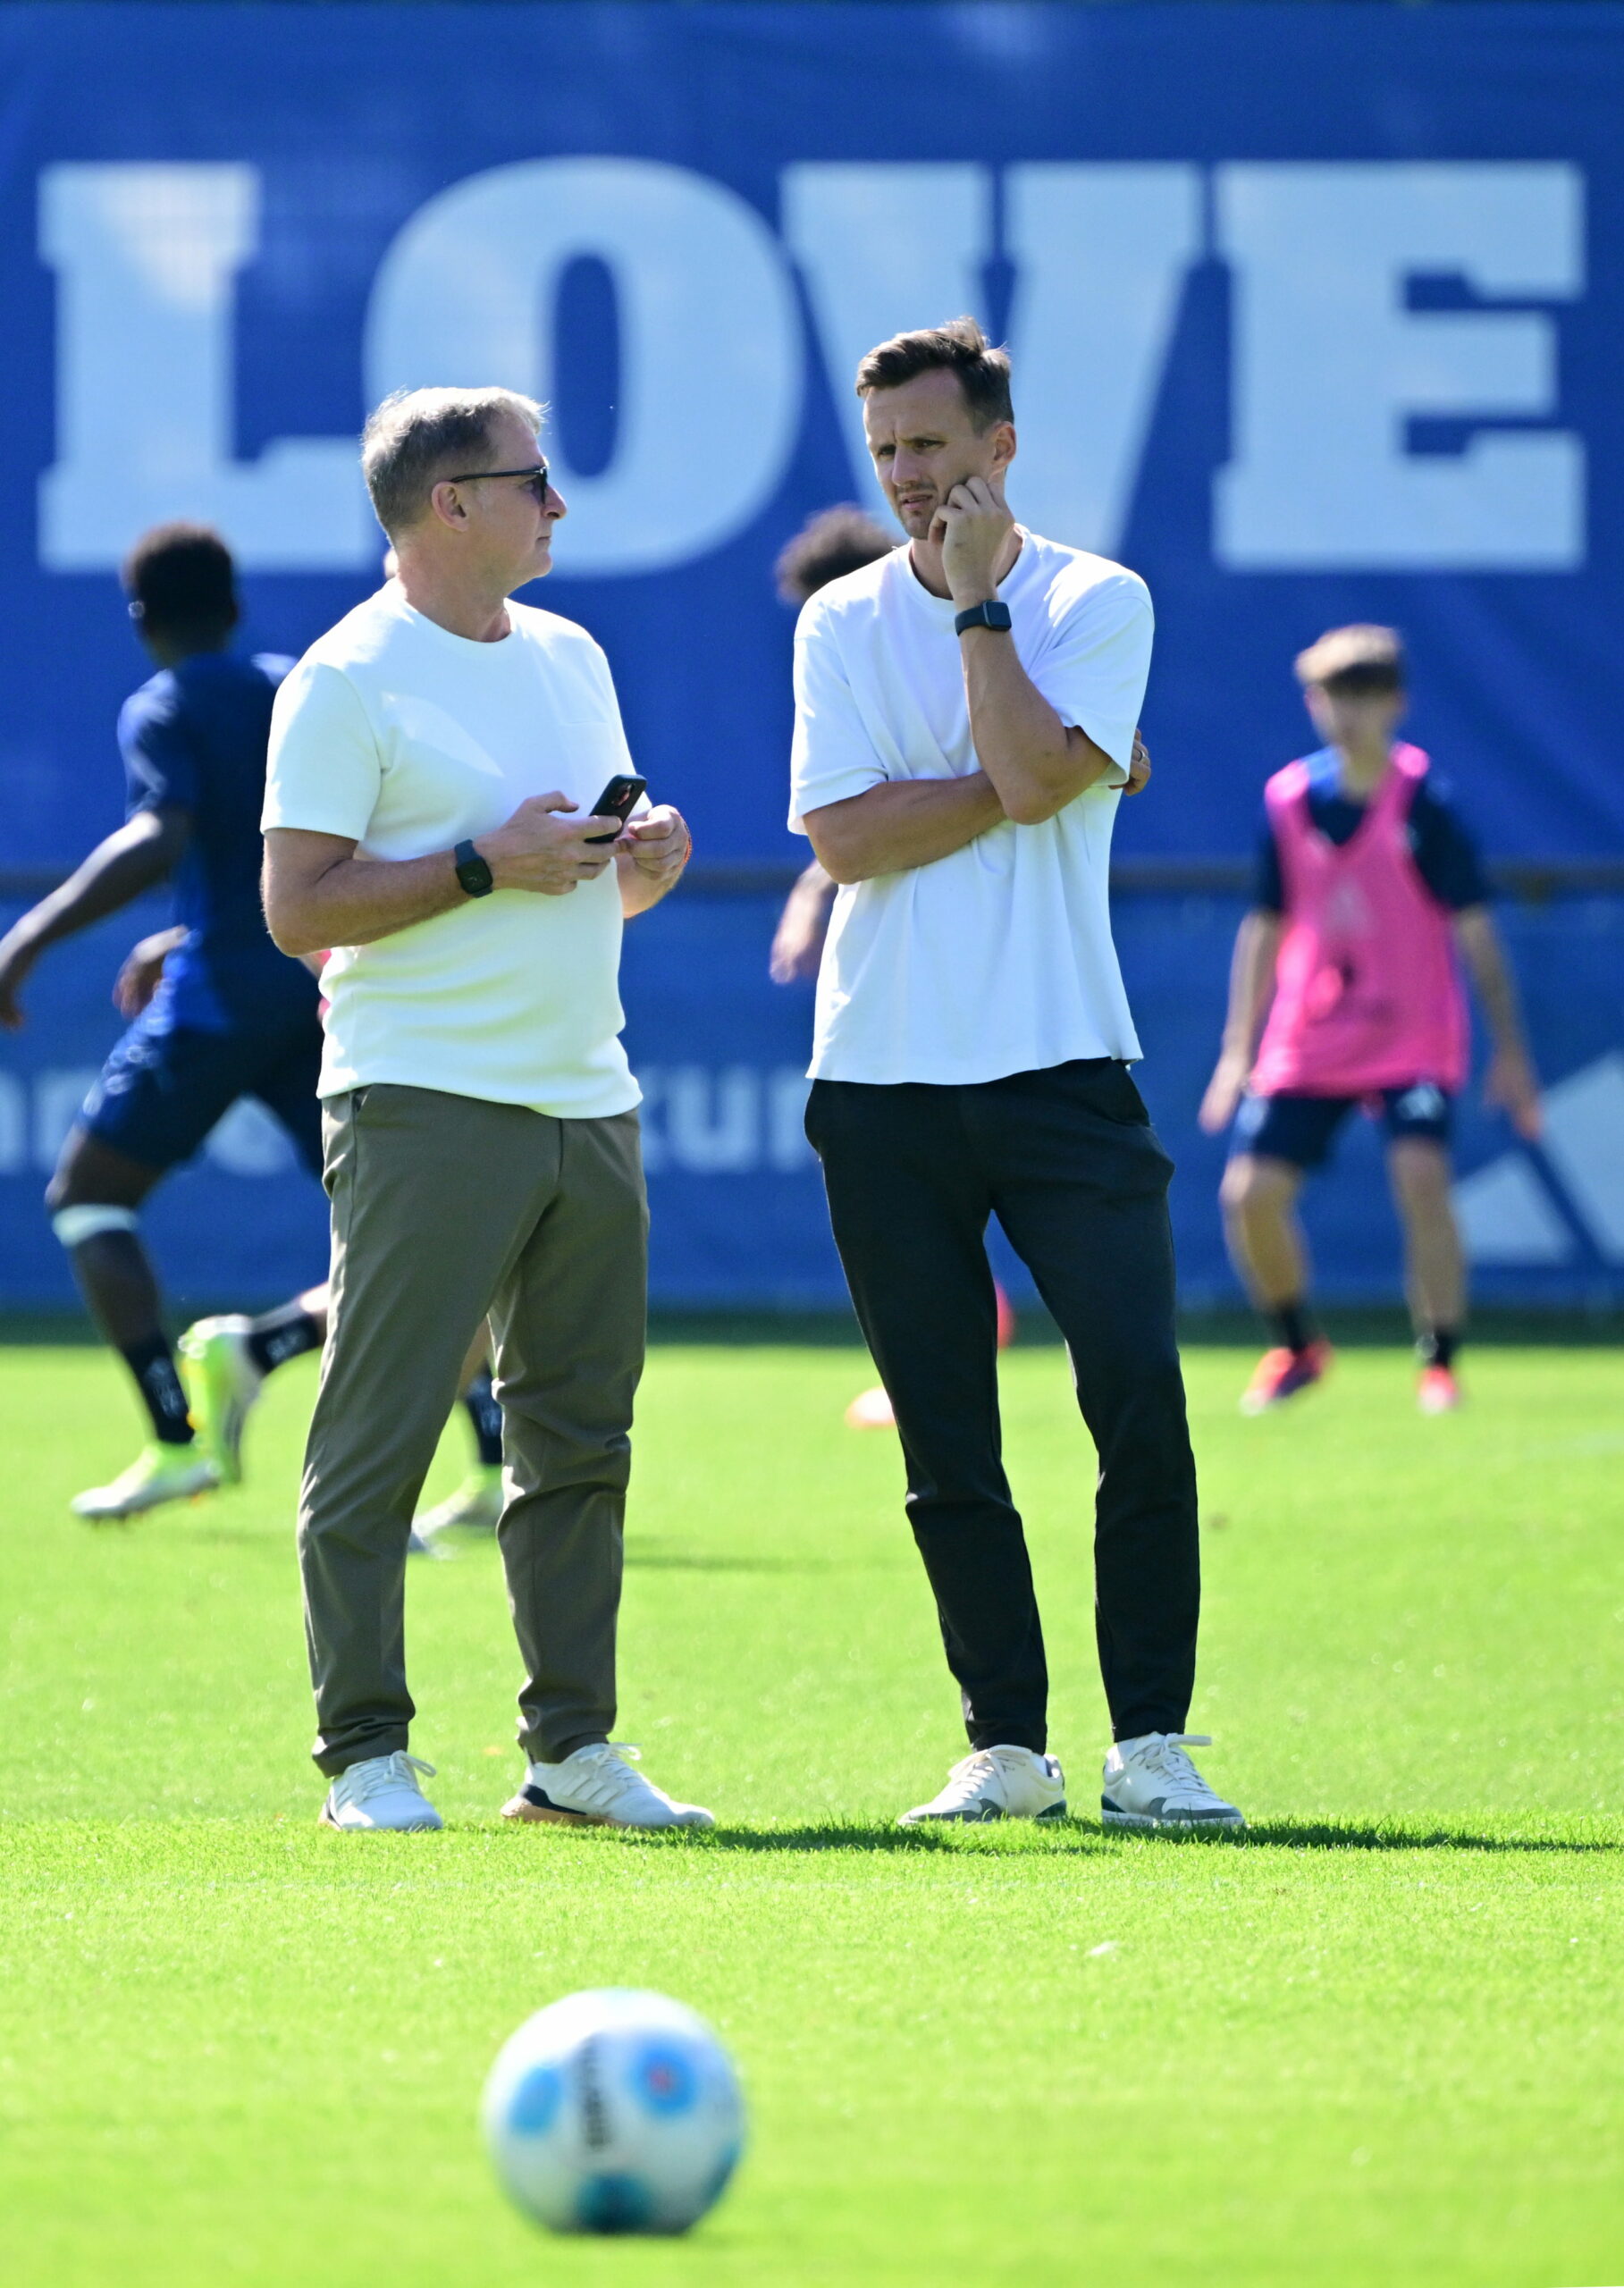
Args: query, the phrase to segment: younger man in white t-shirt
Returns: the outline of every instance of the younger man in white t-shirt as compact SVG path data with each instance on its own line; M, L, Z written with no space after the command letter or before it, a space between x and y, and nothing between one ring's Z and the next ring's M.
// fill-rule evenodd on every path
M1064 1777L1047 1748L1047 1667L1027 1550L1000 1459L994 1289L984 1232L995 1214L1067 1339L1080 1403L1099 1453L1096 1545L1098 1644L1114 1733L1101 1805L1107 1823L1146 1828L1240 1824L1184 1754L1199 1611L1196 1490L1173 1319L1174 1266L1165 1195L1171 1171L1127 1068L1140 1054L1109 933L1107 868L1116 801L1130 772L1152 639L1149 596L1135 574L1016 526L1003 494L1015 446L1007 358L966 318L884 343L863 359L856 380L878 476L912 544L821 589L797 626L792 816L840 890L821 964L807 1132L823 1165L833 1226L857 1312L894 1408L907 1468L909 1515L936 1598L948 1664L960 1686L972 1753L906 1821L1063 1816Z

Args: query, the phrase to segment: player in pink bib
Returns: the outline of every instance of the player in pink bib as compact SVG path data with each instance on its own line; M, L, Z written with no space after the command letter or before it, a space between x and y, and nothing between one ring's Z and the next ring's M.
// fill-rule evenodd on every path
M1266 829L1258 895L1237 938L1224 1046L1199 1116L1210 1133L1235 1122L1235 1143L1221 1190L1231 1253L1255 1301L1273 1317L1279 1340L1262 1359L1241 1403L1249 1413L1277 1404L1323 1377L1332 1353L1308 1316L1307 1255L1294 1207L1306 1172L1325 1164L1337 1130L1356 1105L1384 1122L1390 1176L1404 1232L1407 1288L1421 1362L1420 1407L1435 1414L1460 1403L1453 1367L1465 1308L1464 1262L1450 1200L1449 1120L1469 1064L1469 1021L1459 962L1471 972L1495 1045L1485 1089L1529 1137L1539 1130L1537 1087L1476 850L1420 750L1392 737L1406 702L1402 647L1392 629L1355 626L1332 631L1297 660L1297 673L1325 748L1278 771L1266 786Z

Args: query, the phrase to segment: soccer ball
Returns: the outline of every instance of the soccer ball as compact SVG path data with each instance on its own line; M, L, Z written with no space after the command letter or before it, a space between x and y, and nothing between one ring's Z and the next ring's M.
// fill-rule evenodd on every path
M537 2221L560 2233L674 2233L688 2229L713 2206L729 2181L741 2150L744 2124L742 2098L728 2055L707 2023L686 2006L654 1992L603 1989L574 1994L534 2014L509 2039L492 2068L482 2103L484 2133L498 2174L514 2202Z

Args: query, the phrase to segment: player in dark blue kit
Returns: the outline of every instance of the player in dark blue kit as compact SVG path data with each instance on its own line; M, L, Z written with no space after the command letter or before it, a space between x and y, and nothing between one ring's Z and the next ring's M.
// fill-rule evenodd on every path
M53 1220L98 1327L127 1361L150 1419L152 1437L135 1463L111 1485L80 1494L72 1506L88 1519L116 1518L209 1489L237 1473L234 1443L198 1437L162 1317L157 1281L137 1233L139 1207L164 1173L190 1158L236 1098L255 1096L280 1120L314 1177L321 1174L318 984L307 968L278 953L265 929L259 898L260 818L273 695L290 660L235 655L228 647L240 616L231 553L215 532L177 523L151 531L135 546L123 572L130 615L159 671L126 702L118 726L128 784L128 820L0 941L0 1024L20 1026L19 988L46 946L115 912L168 877L174 884L176 929L139 946L120 980L119 1005L133 1015L67 1139L46 1196ZM245 1326L262 1372L322 1342L321 1319L299 1300Z

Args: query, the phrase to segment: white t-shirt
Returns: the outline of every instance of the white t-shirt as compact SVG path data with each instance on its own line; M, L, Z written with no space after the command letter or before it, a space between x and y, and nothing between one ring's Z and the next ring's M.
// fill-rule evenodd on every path
M820 971L812 1076L872 1083L969 1084L1081 1058L1140 1056L1110 932L1107 881L1112 829L1146 685L1154 626L1149 592L1138 576L1105 559L1022 532L1021 554L998 592L1013 614L1011 639L1031 679L1067 725L1080 728L1122 768L1039 825L998 824L948 857L839 889ZM953 604L922 586L905 548L826 585L804 608L796 631L791 829L804 832L805 814L889 780L967 776L976 770Z
M353 837L371 856L401 861L443 850L501 825L526 797L560 790L587 812L611 776L632 770L607 659L585 630L545 610L510 601L511 633L496 643L463 639L415 610L391 581L315 643L278 690L273 715L263 825ZM335 949L322 975L329 1002L320 1093L324 1098L363 1085L393 1081L578 1118L619 1114L641 1101L618 1037L625 1020L617 987L623 920L614 865L561 897L502 888L363 946Z

